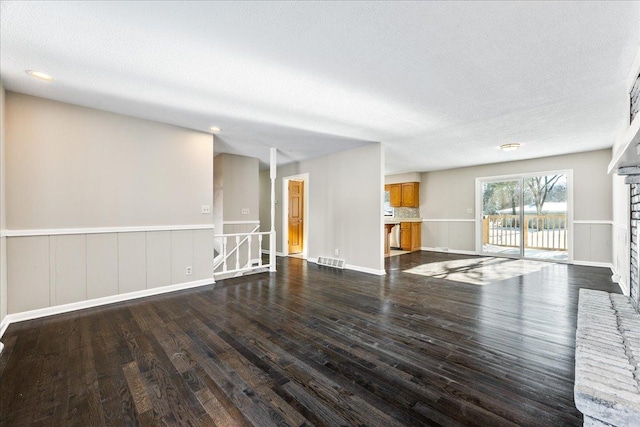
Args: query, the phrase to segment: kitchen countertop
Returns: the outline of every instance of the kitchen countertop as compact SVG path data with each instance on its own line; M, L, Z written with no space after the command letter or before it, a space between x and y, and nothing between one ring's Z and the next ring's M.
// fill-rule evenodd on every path
M423 222L422 218L395 218L385 217L384 220L385 224L398 224L402 222Z

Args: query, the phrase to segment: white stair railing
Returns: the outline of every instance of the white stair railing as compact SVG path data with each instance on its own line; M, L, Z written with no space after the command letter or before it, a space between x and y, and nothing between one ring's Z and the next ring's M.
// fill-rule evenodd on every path
M260 227L259 223L251 232L247 233L239 233L237 237L246 236L238 242L236 239L236 245L230 250L228 250L228 237L232 237L236 234L227 234L215 235L214 239L222 238L222 244L223 252L217 255L214 259L214 272L222 263L226 263L229 258L246 242L247 242L250 236L258 231Z
M214 261L214 278L238 276L248 272L270 268L271 264L263 264L261 254L264 235L271 236L273 232L258 232L259 226L250 232L215 235L214 238L222 240L222 253L218 255ZM258 244L257 253L257 259L252 259L253 247L257 237Z

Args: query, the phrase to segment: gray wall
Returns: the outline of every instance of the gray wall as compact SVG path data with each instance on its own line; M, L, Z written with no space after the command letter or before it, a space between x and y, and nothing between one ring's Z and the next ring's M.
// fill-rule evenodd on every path
M611 151L608 149L596 151L560 156L471 167L423 173L421 181L421 216L429 221L423 223L422 247L447 247L453 250L475 252L475 178L519 174L558 170L573 170L573 181L574 221L583 221L574 225L574 260L598 263L611 263L612 209L612 178L607 173L607 167L611 157ZM473 209L473 213L467 213L468 208Z
M201 215L201 204L212 205L213 140L210 134L11 92L7 92L6 100L7 112L6 116L7 196L7 228L12 229L30 229L191 224L212 224L212 214Z
M6 228L6 216L5 189L6 185L5 172L5 116L6 111L5 104L5 92L4 88L0 83L0 324L7 314L7 254L6 239L3 235Z
M279 237L282 230L282 179L287 176L309 173L309 211L307 217L309 234L308 239L308 259L315 259L320 256L334 257L335 248L340 250L339 258L344 258L347 264L353 268L380 273L384 270L382 205L383 201L384 159L381 144L372 144L366 146L294 164L279 168L276 183L276 230ZM269 172L264 170L261 174L261 218L267 219L270 211L269 198ZM283 251L280 239L277 240L277 252ZM264 224L263 229L267 229L268 225Z
M6 99L6 174L7 210L8 312L13 313L140 291L170 285L212 280L213 240L213 214L201 214L201 205L211 205L213 200L213 140L209 134L78 106L8 92ZM186 266L193 267L193 275L187 275ZM128 227L136 227L136 232L124 232Z
M259 160L255 158L230 154L221 154L216 156L215 161L216 167L222 170L215 175L220 181L215 184L216 199L221 200L222 204L222 216L224 221L259 221ZM249 209L249 214L243 214L241 209ZM218 191L221 191L221 199L218 195Z
M257 227L259 219L259 159L231 154L218 154L214 160L215 177L214 188L216 234L250 233ZM248 261L246 250L248 243L244 243L239 250L226 261L231 265L235 263L237 254L240 254L238 260L242 266ZM256 260L259 256L259 240L252 240L251 249L251 259ZM223 253L223 243L221 238L215 238L215 249L217 253ZM231 238L228 242L227 250L231 251L235 246L235 238ZM263 244L268 244L268 238L264 237ZM243 209L248 209L248 213L243 213Z

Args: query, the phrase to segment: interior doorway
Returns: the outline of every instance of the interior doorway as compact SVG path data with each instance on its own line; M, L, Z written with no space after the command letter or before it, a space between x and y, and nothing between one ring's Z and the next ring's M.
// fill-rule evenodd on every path
M290 180L288 186L288 251L289 255L302 253L304 233L303 234L304 214L304 181Z
M283 255L297 257L307 259L308 238L309 188L308 182L309 178L308 174L302 174L283 178L283 193L282 197L283 203L282 211L283 215L282 249Z

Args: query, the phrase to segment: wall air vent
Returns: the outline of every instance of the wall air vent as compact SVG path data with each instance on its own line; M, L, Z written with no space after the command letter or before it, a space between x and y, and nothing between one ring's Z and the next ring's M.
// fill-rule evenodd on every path
M343 259L332 258L326 257L318 257L317 264L318 265L341 269L344 269L345 264L345 260Z
M634 83L630 92L630 124L633 123L634 118L637 116L640 109L640 73Z

